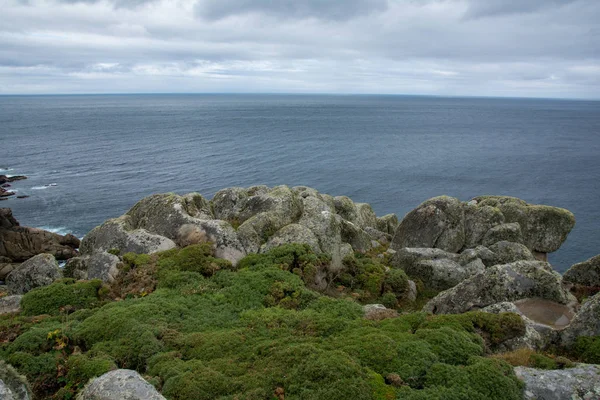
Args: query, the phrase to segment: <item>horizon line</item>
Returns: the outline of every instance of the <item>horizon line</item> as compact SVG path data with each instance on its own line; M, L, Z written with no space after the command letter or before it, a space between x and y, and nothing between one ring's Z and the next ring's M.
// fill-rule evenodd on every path
M0 97L24 97L47 96L114 96L157 95L286 95L309 96L377 96L400 97L422 97L445 98L470 98L493 99L518 99L541 100L557 100L580 101L600 101L600 97L594 98L562 97L517 96L485 95L467 95L433 94L413 94L391 93L346 93L324 92L114 92L108 93L94 92L88 93L0 93Z

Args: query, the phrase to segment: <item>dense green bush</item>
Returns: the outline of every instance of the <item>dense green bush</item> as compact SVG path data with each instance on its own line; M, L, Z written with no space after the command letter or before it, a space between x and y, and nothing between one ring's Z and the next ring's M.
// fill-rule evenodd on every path
M64 311L73 311L77 309L89 308L98 302L98 291L102 285L101 280L96 280L81 282L77 282L73 279L66 278L56 282L48 286L34 289L24 295L21 301L21 305L24 315L40 315L44 314L57 315Z
M600 336L587 337L583 336L578 338L577 339L575 344L573 347L572 351L576 357L578 357L582 361L587 363L591 363L600 364Z
M524 329L520 318L507 314L468 313L463 315L431 316L424 313L412 313L381 321L365 321L361 305L348 296L328 297L307 288L312 272L330 261L303 245L282 246L262 255L252 255L243 259L237 271L227 262L215 258L209 244L171 250L150 257L131 254L123 255L126 278L112 285L126 284L133 288L137 277L156 284L156 290L135 296L119 296L121 300L103 304L98 302L98 283L65 281L43 288L51 306L28 307L29 312L57 314L61 307L69 305L78 310L70 314L28 320L18 316L11 322L0 317L0 335L6 330L6 341L0 344L0 358L12 364L31 381L38 398L72 399L87 380L115 368L133 368L146 375L168 399L287 399L436 399L521 399L521 386L505 362L478 357L488 348L516 335ZM396 304L406 290L407 280L402 270L387 270L379 261L358 255L346 262L347 270L337 283L362 293L361 299L386 299ZM95 288L86 295L78 302L71 297L75 289Z

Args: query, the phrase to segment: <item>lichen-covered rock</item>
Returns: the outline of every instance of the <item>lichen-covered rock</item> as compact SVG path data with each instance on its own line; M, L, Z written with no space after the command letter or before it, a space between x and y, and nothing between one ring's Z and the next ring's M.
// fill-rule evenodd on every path
M460 259L460 255L435 248L405 248L396 249L391 261L392 266L403 269L407 271L413 268L414 265L423 260L427 260L448 259L453 261L457 261Z
M21 375L10 365L1 360L0 361L0 399L5 400L31 400L32 398L31 390L25 377Z
M136 371L123 369L119 369L107 373L89 382L77 397L77 400L165 400L164 396L157 392L155 388L141 377Z
M24 294L35 288L49 285L62 276L57 262L53 255L49 254L39 254L24 262L7 276L6 281L7 287L12 294Z
M372 248L372 240L371 236L357 225L345 220L340 218L341 230L341 238L343 242L348 243L352 246L355 251L365 252Z
M515 375L525 383L524 399L529 400L591 400L600 398L600 365L580 364L573 368L557 370L545 370L523 367L515 367Z
M440 293L425 305L424 311L440 314L461 313L486 307L490 305L503 302L536 297L557 302L561 304L567 304L573 301L574 297L563 287L560 274L554 272L549 264L541 261L518 261L513 263L493 266L465 280L454 287Z
M20 302L21 304L22 295L13 295L0 298L0 315L13 313L17 313L21 311Z
M266 252L275 247L285 244L297 243L308 244L314 252L320 252L319 242L317 238L311 230L300 224L289 224L282 228L269 238L268 242L261 248L261 252Z
M170 249L176 247L175 242L167 237L152 233L144 229L137 229L132 224L131 219L127 214L118 218L109 220L103 224L93 229L83 239L80 248L82 255L89 255L98 252L116 249L124 254L129 252L149 254Z
M489 247L494 244L500 241L505 241L519 243L523 243L523 237L520 225L516 221L511 223L506 223L494 226L486 232L482 240L482 245Z
M6 261L2 260L0 260L0 281L4 281L7 275L15 269L19 264L20 263L12 263L12 260L5 258Z
M481 244L484 237L489 230L496 226L504 223L504 216L498 208L490 206L477 206L476 202L472 203L470 202L465 205L465 247L468 248L476 247L477 245Z
M422 260L415 264L410 270L406 271L409 276L416 277L422 280L425 286L432 289L443 290L453 287L467 278L481 271L485 268L483 264L474 262L463 266L456 262L449 259L437 259L433 260Z
M72 235L60 235L40 229L20 226L12 214L10 208L0 208L0 244L0 256L5 257L14 262L22 262L38 254L46 253L51 254L62 261L78 255L77 249L80 243L78 239Z
M581 336L596 336L600 335L600 292L585 301L569 325L562 331L561 338L563 345L570 346Z
M575 264L566 271L563 276L563 280L566 282L578 285L596 287L600 287L600 254L583 262Z
M399 224L398 218L396 214L388 214L381 217L377 218L377 229L390 235L394 235L397 228Z
M481 196L472 200L479 206L490 206L498 208L504 216L506 223L519 223L523 236L523 242L530 250L542 253L549 253L557 250L565 240L575 223L575 219L572 213L565 209L542 205L531 205L520 199L507 196Z
M81 280L98 279L111 284L116 278L119 272L118 265L120 263L120 259L115 255L105 252L96 252L92 254L84 256L76 257L69 260L66 264L63 271L64 276Z
M489 247L489 250L494 253L492 265L499 264L506 264L521 260L526 260L533 261L535 258L529 249L524 245L519 243L504 241L499 241Z
M407 247L418 248L438 248L450 252L457 252L465 245L465 217L463 204L458 199L446 196L441 196L427 200L405 216L398 226L392 242L392 248L396 250Z

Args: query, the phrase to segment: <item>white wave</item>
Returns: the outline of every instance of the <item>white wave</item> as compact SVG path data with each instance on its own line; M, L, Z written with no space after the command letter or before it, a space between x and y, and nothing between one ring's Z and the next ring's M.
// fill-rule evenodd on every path
M39 228L44 230L62 235L67 235L65 234L71 233L71 230L66 227L57 227L41 226L43 227L39 227Z
M42 190L47 189L51 186L35 186L30 188L32 189L30 190Z
M12 168L0 168L0 173L4 174L6 172L11 171L14 169Z

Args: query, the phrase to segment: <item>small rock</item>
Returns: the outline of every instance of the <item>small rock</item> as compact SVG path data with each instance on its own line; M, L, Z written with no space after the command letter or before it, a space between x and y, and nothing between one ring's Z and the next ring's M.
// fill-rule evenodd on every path
M57 262L53 255L49 254L39 254L24 262L7 276L6 280L6 284L10 292L14 294L24 294L35 288L49 285L62 276Z
M166 400L155 388L141 377L136 371L123 369L119 369L107 373L89 382L77 397L77 400Z
M11 365L5 363L4 361L0 360L0 399L5 400L30 400L33 398L30 387L25 377L20 375Z
M13 295L0 298L0 315L12 313L17 313L21 311L20 303L23 295Z
M368 304L363 306L364 318L370 320L381 320L390 318L394 318L398 316L398 312L396 310L390 309L381 304Z

